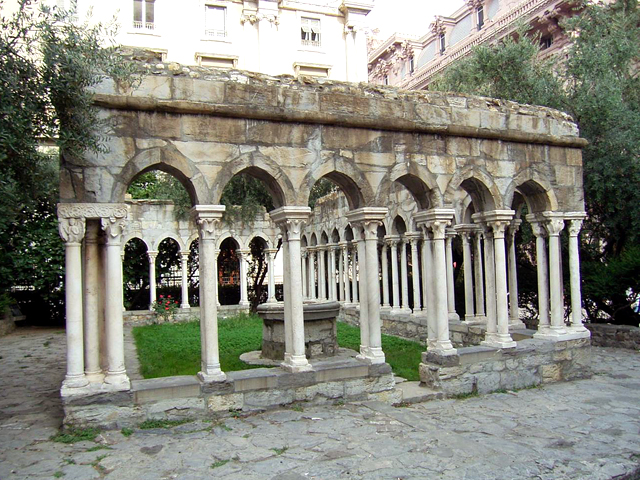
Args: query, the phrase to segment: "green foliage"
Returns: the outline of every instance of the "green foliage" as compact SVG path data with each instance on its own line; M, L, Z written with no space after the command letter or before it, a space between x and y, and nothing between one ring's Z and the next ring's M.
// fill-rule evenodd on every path
M127 437L131 436L134 432L133 429L126 427L125 427L121 429L121 434L126 437Z
M138 175L129 186L127 193L131 195L133 199L147 199L168 200L174 202L174 211L176 218L183 219L188 218L189 212L193 204L192 200L187 191L180 181L171 175L161 171L154 170Z
M252 224L258 214L264 211L270 211L274 209L273 201L271 196L263 182L247 174L240 174L234 176L226 185L221 196L220 203L226 206L226 210L223 218L225 222L231 225L239 223L248 225Z
M142 430L149 429L157 429L161 428L166 429L192 422L192 419L168 420L162 419L164 420L148 420L144 421L138 425L138 428Z
M565 62L553 66L537 59L538 39L519 34L516 39L510 38L495 46L477 48L470 57L454 64L434 85L436 89L483 95L558 108L571 114L578 123L581 135L590 142L583 152L585 203L588 215L581 237L585 304L592 321L607 319L616 322L637 324L640 319L630 308L630 303L638 294L638 268L636 247L640 242L640 90L639 66L640 58L640 13L637 0L619 0L610 5L584 1L579 5L581 12L561 25L572 40ZM536 286L531 284L531 290L522 287L521 291L526 301Z
M101 432L98 428L83 428L70 427L63 430L50 438L51 441L68 444L84 441L94 441L96 436Z
M226 459L224 460L219 460L213 463L210 468L213 469L226 465L230 460Z
M178 301L173 298L169 294L165 299L164 295L160 295L158 300L157 300L152 304L152 308L155 313L157 321L162 322L167 322L173 320L177 311L179 306Z
M314 209L318 199L330 193L338 191L339 187L330 181L324 178L321 178L314 184L310 192L309 200L308 204L310 208Z

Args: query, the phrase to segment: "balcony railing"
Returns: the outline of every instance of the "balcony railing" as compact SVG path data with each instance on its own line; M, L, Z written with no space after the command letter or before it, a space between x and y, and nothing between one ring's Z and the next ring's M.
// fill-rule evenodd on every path
M321 42L318 40L310 40L302 39L301 42L302 45L305 46L319 47L321 46Z
M205 36L209 37L213 37L224 38L228 35L226 35L226 30L214 29L205 29Z
M154 23L144 22L138 21L134 21L133 24L133 28L136 29L140 29L153 30L156 28L155 27Z

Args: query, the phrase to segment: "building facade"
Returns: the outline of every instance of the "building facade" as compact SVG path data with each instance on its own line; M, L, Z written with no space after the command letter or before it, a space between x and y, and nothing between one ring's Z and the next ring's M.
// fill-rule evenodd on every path
M575 2L564 0L467 0L464 5L447 17L439 16L430 24L426 33L420 37L396 33L369 52L369 79L371 83L397 86L408 89L425 89L449 64L470 54L474 47L484 44L492 44L515 32L520 25L526 25L532 35L538 35L541 43L541 56L561 56L570 42L560 26L561 19L571 15L575 6Z
M108 2L97 2L93 0L57 0L56 7L74 12L80 22L90 15L91 21L109 22L112 18L119 28L115 41L126 47L142 48L153 53L158 61L176 62L185 65L211 66L221 68L233 68L275 75L286 74L297 75L302 74L355 82L367 81L365 23L367 15L373 7L373 0L190 0L183 2L164 0L116 0Z

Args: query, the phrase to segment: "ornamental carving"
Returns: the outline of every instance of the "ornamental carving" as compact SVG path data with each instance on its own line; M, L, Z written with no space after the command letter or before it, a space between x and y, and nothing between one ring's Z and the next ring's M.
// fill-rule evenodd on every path
M108 218L102 218L101 221L102 229L105 231L108 245L119 245L122 235L124 229L127 223L125 218L110 217Z
M366 220L362 222L362 226L364 230L365 240L377 240L377 236L378 228L381 223L379 220Z
M505 238L505 233L510 224L510 221L500 220L496 221L489 222L493 232L494 238L501 239Z
M253 25L258 21L258 17L256 13L243 13L240 18L240 22L243 26L245 22L249 22L252 26Z
M550 236L558 236L564 227L564 219L558 218L549 219L545 225L546 228Z
M473 9L477 9L483 6L484 2L484 0L466 0L466 4L471 8Z
M128 215L128 206L123 204L92 204L70 203L68 204L58 204L57 210L59 218L126 218Z
M407 40L395 43L389 46L384 52L385 58L383 59L378 59L376 62L369 65L369 71L374 78L382 79L390 73L397 73L406 62L406 61L415 56L413 48Z
M61 237L66 243L75 244L79 244L81 243L85 233L85 218L59 218L59 233Z
M547 232L542 223L542 222L533 221L529 221L530 225L531 225L532 231L535 237L540 238L538 237L546 238L547 234Z
M278 26L280 22L279 21L279 16L274 14L269 14L267 15L258 13L257 17L258 21L266 20L267 21L273 25Z
M442 18L443 17L437 16L434 22L430 24L430 29L433 33L434 35L438 36L445 33L446 29Z
M200 238L204 240L215 240L217 233L216 231L218 223L221 222L219 218L205 218L198 218L196 221L199 230Z
M577 237L580 231L581 231L583 220L581 219L573 219L569 221L568 229L569 235L573 237Z

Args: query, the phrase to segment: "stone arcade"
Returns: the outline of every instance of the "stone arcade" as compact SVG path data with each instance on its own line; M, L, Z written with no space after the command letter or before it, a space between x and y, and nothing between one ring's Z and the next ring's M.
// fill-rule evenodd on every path
M61 389L67 421L121 425L148 417L170 415L167 411L220 411L236 408L249 410L302 400L381 398L399 402L381 344L382 319L409 313L416 325L426 327L427 347L421 367L422 381L448 393L482 387L482 362L534 353L528 362L506 361L510 370L521 364L529 367L529 384L575 377L588 371L589 332L582 326L577 235L584 215L581 152L584 143L570 118L554 110L483 98L423 92L402 92L392 88L236 72L194 72L189 76L170 74L176 69L162 69L145 78L136 90L124 92L108 80L98 87L94 102L111 126L108 136L109 153L74 159L64 156L61 172L60 232L66 246L67 376ZM199 237L202 361L199 376L129 382L124 363L121 250L130 208L123 202L129 184L138 174L154 168L178 177L193 201L192 217ZM215 255L224 207L218 203L227 181L243 172L263 180L277 208L268 214L283 238L285 355L281 368L225 373L219 368ZM304 353L303 298L315 300L340 300L362 328L359 356L341 363L309 362ZM533 340L512 332L519 327L513 234L522 220L530 222L536 235L540 321ZM349 210L343 218L319 218L307 206L311 187L322 177L340 186ZM461 324L454 309L451 238L460 234L464 244L465 316ZM567 223L570 236L571 325L565 326L559 234ZM481 325L483 346L453 348L450 325ZM564 351L562 358L536 361L539 344L545 352ZM389 201L395 194L410 202L401 222L396 220L401 203ZM407 256L412 257L413 284L407 285ZM444 385L453 376L459 377L455 388ZM518 219L525 203L529 214ZM409 305L407 293L411 288L413 304ZM385 243L379 256L379 239Z

